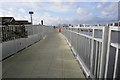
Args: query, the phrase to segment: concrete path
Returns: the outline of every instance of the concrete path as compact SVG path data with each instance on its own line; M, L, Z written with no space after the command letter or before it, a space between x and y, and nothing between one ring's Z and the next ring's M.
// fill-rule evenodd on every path
M51 32L45 39L40 41L33 45L20 52L13 56L3 62L3 78L84 78L84 76L80 67L78 63L74 57L67 43L63 37L62 34L54 31L55 32Z

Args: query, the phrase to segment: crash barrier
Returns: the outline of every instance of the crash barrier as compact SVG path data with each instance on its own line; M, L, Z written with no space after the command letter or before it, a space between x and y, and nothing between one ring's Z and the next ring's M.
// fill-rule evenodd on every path
M62 31L63 34L66 38L69 44L77 59L81 65L84 72L86 76L86 77L95 78L120 78L120 27L110 26L91 26L87 27L71 27L63 28Z

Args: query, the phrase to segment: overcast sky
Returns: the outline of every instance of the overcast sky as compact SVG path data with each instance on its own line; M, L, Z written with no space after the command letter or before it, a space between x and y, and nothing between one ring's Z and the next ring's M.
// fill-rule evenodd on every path
M48 0L45 2L42 0L33 0L35 1L29 0L29 2L22 0L18 0L16 1L12 0L8 2L8 1L1 0L0 3L0 17L14 17L16 20L20 19L25 20L23 19L31 21L30 20L29 11L33 11L34 12L33 17L33 23L36 24L40 23L40 20L44 20L44 22L46 25L50 25L67 24L79 24L83 23L88 24L95 24L102 23L113 22L117 20L118 20L118 5L117 0L113 2L113 0L109 0L109 3L108 0L102 0L98 2L98 0L94 0L91 2L86 0L83 2L82 2L79 0L69 0L69 3L68 1L60 0L57 1L53 0L50 3Z

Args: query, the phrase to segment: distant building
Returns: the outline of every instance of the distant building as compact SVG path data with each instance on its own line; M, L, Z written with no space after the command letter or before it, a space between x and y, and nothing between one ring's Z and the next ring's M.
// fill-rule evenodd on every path
M120 21L117 23L107 24L110 26L120 26Z
M16 20L12 17L0 17L0 25L6 25L13 24L15 21Z
M30 24L32 24L26 20L16 20L12 17L0 17L0 25L3 25L0 27L1 29L0 28L1 31L0 32L1 36L0 36L3 42L6 41L7 41L20 38L26 38L27 36L27 31L25 29L25 25Z

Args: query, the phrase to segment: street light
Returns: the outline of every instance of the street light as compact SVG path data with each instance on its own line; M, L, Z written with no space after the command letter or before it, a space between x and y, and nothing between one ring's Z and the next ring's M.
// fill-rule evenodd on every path
M34 14L34 12L33 11L29 11L29 12L31 19L31 24L33 24L32 18L32 14Z

